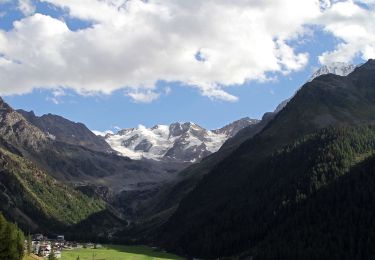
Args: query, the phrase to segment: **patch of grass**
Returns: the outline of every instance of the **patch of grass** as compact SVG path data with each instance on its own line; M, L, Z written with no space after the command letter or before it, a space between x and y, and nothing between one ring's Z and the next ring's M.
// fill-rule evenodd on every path
M74 249L76 250L63 251L61 260L76 260L79 255L80 260L93 260L91 259L100 260L158 260L156 259L163 260L171 259L176 260L185 259L178 256L171 254L159 251L149 247L143 246L126 246L108 245L104 247L97 249Z
M26 254L23 258L23 260L42 260L43 258L38 257L35 255L30 255L30 256Z

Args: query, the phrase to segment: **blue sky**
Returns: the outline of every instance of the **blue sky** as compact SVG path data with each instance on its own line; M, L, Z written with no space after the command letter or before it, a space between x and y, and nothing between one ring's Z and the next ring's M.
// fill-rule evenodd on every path
M314 25L304 26L306 32L297 37L293 36L285 40L285 44L293 48L293 52L307 54L308 58L304 64L297 69L292 66L284 70L262 70L263 75L268 80L258 80L251 74L250 79L243 84L218 84L221 90L221 85L225 85L224 91L231 96L237 97L235 101L219 98L206 93L205 87L196 87L182 76L183 80L170 80L162 75L150 89L141 89L142 93L150 94L157 93L157 97L145 102L129 94L134 88L123 87L114 88L105 93L101 91L82 91L61 82L62 87L50 86L32 86L26 90L12 91L13 86L0 86L3 98L16 109L21 108L25 110L32 110L38 115L49 113L61 115L73 121L84 122L91 130L113 130L117 127L123 128L134 127L140 124L150 127L156 124L169 124L173 122L191 121L209 129L218 128L230 122L243 117L260 118L265 112L274 110L280 102L290 97L308 79L315 69L321 66L322 58L318 61L322 54L335 51L342 42L347 43L347 39L330 32L328 25ZM64 7L56 1L26 1L32 8L25 11L17 1L4 1L0 2L0 29L5 33L15 31L14 22L33 16L39 13L63 21L71 32L82 32L101 22L90 18L86 18L87 14L73 14L73 6ZM356 50L356 54L347 61L354 63L362 62L366 57L360 50ZM227 78L223 79L218 75L209 80L227 82ZM203 55L198 61L204 62ZM139 53L143 52L140 45ZM124 67L128 61L124 60ZM69 72L65 77L69 79ZM3 69L0 62L0 71ZM75 67L74 63L68 65ZM6 37L12 37L9 33ZM29 50L26 45L25 51ZM28 82L26 78L23 82Z

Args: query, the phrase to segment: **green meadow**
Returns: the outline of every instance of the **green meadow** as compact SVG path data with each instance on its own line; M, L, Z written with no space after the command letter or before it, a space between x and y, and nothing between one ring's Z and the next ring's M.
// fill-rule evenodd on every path
M162 252L149 247L143 246L127 246L107 245L102 248L96 249L83 249L67 250L62 252L62 256L61 260L76 260L79 255L79 260L143 260L165 260L169 259L178 260L183 258L177 256L172 254Z

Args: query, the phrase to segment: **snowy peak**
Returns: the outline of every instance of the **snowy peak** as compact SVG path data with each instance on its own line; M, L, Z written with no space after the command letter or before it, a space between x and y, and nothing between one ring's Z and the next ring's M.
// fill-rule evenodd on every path
M320 68L313 73L310 78L307 82L310 82L316 78L323 75L329 74L333 74L341 76L346 76L353 72L357 67L362 66L360 65L355 65L342 62L334 62L327 65L325 65ZM294 96L295 94L293 96L281 102L276 108L274 112L275 113L277 113L281 111Z
M310 81L322 75L329 74L333 74L341 76L346 76L352 72L354 71L354 70L357 66L355 65L342 62L334 62L327 65L325 65L320 68L314 73L313 74L309 80Z
M146 159L163 160L182 162L195 162L218 150L227 139L233 136L240 130L247 126L257 123L259 121L248 118L245 118L234 122L220 129L211 131L204 128L194 123L190 122L181 123L177 122L170 125L156 125L151 128L147 128L142 125L136 128L124 129L115 134L107 134L105 137L106 142L116 151L123 155L136 160L146 158Z

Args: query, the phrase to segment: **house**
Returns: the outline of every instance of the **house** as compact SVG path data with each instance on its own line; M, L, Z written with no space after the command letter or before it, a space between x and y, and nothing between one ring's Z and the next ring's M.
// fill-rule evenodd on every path
M61 251L55 251L54 253L56 258L58 259L61 258Z
M58 235L57 237L57 241L64 241L65 239L64 235Z
M39 251L38 255L44 257L50 256L49 255L51 251L51 246L48 244L44 244L39 247Z
M44 240L44 238L43 234L34 234L32 238L33 240L40 241Z

